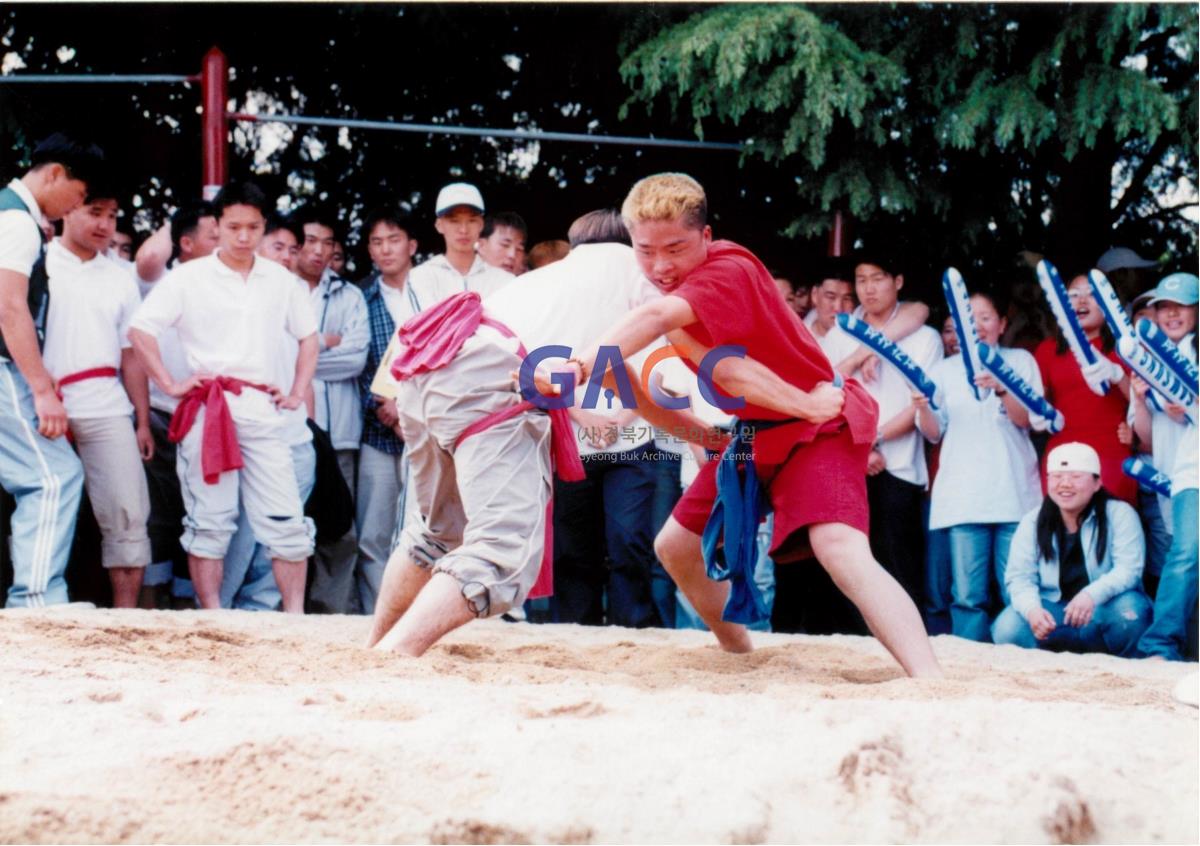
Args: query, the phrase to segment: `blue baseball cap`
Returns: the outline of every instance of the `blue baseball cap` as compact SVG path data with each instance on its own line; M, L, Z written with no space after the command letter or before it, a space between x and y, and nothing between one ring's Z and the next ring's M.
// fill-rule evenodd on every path
M1171 274L1163 278L1150 293L1152 297L1149 304L1153 305L1162 302L1171 302L1183 305L1196 305L1200 298L1200 279L1194 274L1180 272Z

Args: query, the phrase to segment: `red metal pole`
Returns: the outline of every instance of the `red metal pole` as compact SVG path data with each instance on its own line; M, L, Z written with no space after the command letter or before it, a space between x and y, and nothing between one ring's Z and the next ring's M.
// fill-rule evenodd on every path
M228 121L227 116L228 90L228 62L224 53L214 45L204 56L201 75L202 111L202 151L203 173L202 195L206 199L212 199L227 180Z
M834 214L828 240L827 257L840 258L848 255L849 239L849 223L841 210L837 210Z

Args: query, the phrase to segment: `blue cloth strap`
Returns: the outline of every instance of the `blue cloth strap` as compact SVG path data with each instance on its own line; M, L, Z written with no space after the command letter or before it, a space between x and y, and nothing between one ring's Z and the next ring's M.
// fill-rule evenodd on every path
M767 619L771 612L753 578L758 557L757 544L758 526L770 511L769 502L757 476L753 454L753 442L755 432L793 421L735 421L733 425L733 438L720 456L716 474L717 494L701 538L707 576L716 581L730 581L730 593L721 617L724 621L750 625Z

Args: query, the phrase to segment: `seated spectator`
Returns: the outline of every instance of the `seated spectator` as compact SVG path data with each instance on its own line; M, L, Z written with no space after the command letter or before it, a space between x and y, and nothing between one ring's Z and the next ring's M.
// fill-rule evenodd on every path
M1048 496L1041 505L1023 517L1011 543L1005 579L1012 601L991 627L994 643L1079 652L1099 652L1126 657L1134 656L1138 641L1150 622L1151 604L1141 589L1144 549L1142 528L1135 509L1109 494L1100 482L1101 462L1095 448L1074 441L1054 448L1047 458Z
M534 270L565 258L570 250L570 245L567 241L557 240L550 240L537 243L529 250L528 257L529 269Z

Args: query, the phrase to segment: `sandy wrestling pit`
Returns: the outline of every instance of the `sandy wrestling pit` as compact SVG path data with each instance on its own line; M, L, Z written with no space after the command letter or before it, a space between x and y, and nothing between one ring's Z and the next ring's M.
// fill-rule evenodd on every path
M1180 665L1034 653L938 638L934 645L951 678L941 682L907 681L874 640L760 634L753 656L725 656L704 633L476 622L416 662L362 650L367 619L230 612L120 612L71 607L37 611L0 611L0 842L666 842L1197 842L1198 712L1170 698Z

